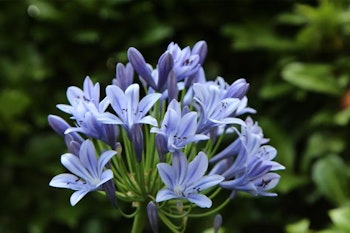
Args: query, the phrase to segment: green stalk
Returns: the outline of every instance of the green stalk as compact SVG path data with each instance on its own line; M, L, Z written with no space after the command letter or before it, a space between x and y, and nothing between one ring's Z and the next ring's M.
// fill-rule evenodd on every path
M139 208L137 213L135 217L134 218L133 224L132 228L131 233L142 233L144 229L145 222L147 215L146 211L146 207L145 202L140 202L140 206L137 208Z

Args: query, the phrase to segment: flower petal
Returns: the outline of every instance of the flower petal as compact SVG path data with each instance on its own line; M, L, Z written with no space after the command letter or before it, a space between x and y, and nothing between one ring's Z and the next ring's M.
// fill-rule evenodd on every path
M99 177L98 171L97 162L96 152L94 146L90 140L85 140L81 145L79 153L79 157L82 164L89 172L93 177Z
M203 177L197 182L193 183L192 185L187 188L190 190L191 190L194 188L198 189L201 191L212 187L218 184L224 180L224 177L220 175L209 175Z
M75 192L71 195L70 200L71 205L74 206L90 191L88 190L79 190Z
M106 94L113 109L119 117L120 118L124 121L125 118L124 113L125 109L127 109L127 99L124 92L117 86L113 85L109 85L106 89Z
M164 163L159 163L158 165L157 163L158 172L160 177L163 182L168 188L173 189L175 182L175 172L173 168L173 167L168 164Z
M212 205L212 201L206 196L202 194L198 194L194 193L189 195L188 194L187 198L189 201L195 204L199 207L204 208L210 208Z
M163 189L159 191L158 192L156 196L156 202L160 202L176 198L180 198L176 195L175 195L173 191L167 188L166 188L164 189Z
M115 155L116 155L117 152L113 150L109 150L104 152L103 152L99 158L98 161L98 173L99 175L102 174L103 169L110 159Z
M68 153L61 155L61 163L71 172L79 177L83 178L85 180L90 180L94 179L88 171L83 165L80 161L78 157L72 154Z
M187 183L191 184L199 180L205 173L208 167L208 159L206 155L202 152L200 152L194 159L193 161L189 163L188 167L188 171L187 175L186 180Z
M70 188L69 184L71 183L75 183L77 179L79 179L78 177L72 174L68 173L62 173L64 174L55 175L57 176L53 177L49 184L50 186L60 188Z

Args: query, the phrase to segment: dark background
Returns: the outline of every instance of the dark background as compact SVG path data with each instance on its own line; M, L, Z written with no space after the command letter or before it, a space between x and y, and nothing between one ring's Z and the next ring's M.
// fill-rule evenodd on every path
M50 129L47 123L47 114L65 115L54 107L60 103L67 103L65 95L66 88L71 85L82 86L83 78L88 75L103 88L114 79L116 62L126 62L126 51L131 46L136 47L152 65L156 64L158 58L172 40L182 47L192 46L199 40L206 40L209 50L204 66L208 79L215 79L219 74L229 83L244 76L251 85L248 95L250 106L259 111L253 118L258 120L270 142L279 152L276 160L286 166L279 185L275 190L280 195L276 198L256 197L240 195L221 212L224 219L223 231L231 233L269 232L308 233L326 230L330 233L350 233L349 185L350 167L349 159L350 79L350 10L348 1L237 0L227 1L168 0L164 1L91 0L61 1L34 0L30 1L1 1L0 2L0 157L0 232L27 232L31 233L50 232L129 232L131 222L120 217L104 198L95 193L89 194L74 208L69 203L70 190L55 189L48 186L50 178L63 171L59 158L65 149L64 141ZM201 232L212 226L212 217L190 221L188 232Z

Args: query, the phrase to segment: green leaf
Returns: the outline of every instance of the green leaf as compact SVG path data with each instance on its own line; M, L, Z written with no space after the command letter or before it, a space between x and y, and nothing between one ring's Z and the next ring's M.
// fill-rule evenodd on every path
M347 195L349 194L348 189L347 180L348 182L348 176L347 171L349 168L345 165L343 161L339 156L335 155L330 155L317 161L313 167L312 172L312 179L315 183L317 187L319 192L321 193L326 197L332 202L337 205L341 205L347 202Z
M335 225L338 228L344 232L350 232L350 207L346 206L348 207L343 207L335 209L329 211L329 215L332 221Z
M332 73L332 68L330 65L322 64L306 64L298 62L287 64L282 71L282 76L284 80L302 89L331 95L338 96L343 92L342 88L340 87Z
M339 153L344 150L345 146L345 144L344 140L340 137L332 136L328 134L320 132L316 132L310 136L307 143L306 151L302 159L302 170L306 172L309 169L311 161L316 158L332 153Z
M307 229L309 229L310 221L307 219L303 219L295 223L290 224L286 226L286 232L289 233L306 233L311 232Z

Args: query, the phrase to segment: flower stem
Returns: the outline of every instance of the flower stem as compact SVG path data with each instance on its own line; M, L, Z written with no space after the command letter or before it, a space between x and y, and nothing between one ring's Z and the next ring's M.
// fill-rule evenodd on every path
M142 233L144 229L144 226L147 215L146 212L146 207L145 202L140 202L140 206L138 207L139 209L137 214L136 214L134 219L131 233Z

